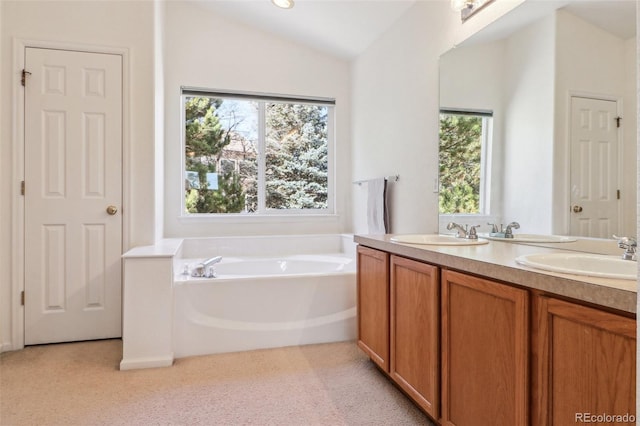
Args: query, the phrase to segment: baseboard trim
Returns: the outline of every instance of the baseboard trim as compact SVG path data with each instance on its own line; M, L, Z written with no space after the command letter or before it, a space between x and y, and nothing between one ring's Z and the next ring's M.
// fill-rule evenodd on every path
M126 359L122 359L120 365L120 370L144 369L146 368L168 367L172 366L174 360L173 353L168 356L164 357L144 358Z
M11 342L3 342L5 343L0 343L0 353L11 351L13 350L13 346Z

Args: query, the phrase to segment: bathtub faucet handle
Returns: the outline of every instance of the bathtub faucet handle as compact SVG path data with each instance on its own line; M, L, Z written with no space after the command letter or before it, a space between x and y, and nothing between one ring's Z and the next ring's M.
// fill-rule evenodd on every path
M217 274L216 274L214 266L209 266L206 271L205 277L208 278L216 278Z
M201 264L196 264L191 270L191 276L194 277L203 277L205 273L205 269L203 265Z

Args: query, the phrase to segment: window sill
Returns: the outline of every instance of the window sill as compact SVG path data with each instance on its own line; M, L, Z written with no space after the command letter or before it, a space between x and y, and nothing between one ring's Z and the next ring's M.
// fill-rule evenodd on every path
M205 215L207 214L197 215L183 215L178 217L178 221L182 223L282 223L293 222L297 223L306 222L337 222L340 216L337 214L317 214L312 214L245 214Z

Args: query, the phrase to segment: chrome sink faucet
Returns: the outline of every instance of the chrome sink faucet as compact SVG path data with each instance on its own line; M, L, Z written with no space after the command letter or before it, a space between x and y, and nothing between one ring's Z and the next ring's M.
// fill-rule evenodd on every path
M488 225L492 226L491 234L504 234L502 235L495 235L504 238L513 238L512 229L519 229L520 227L519 223L515 222L512 222L505 227L501 223L499 229L497 224L492 223L488 223Z
M633 237L619 237L613 234L613 238L618 239L618 247L626 250L622 255L622 259L627 260L636 260L637 240Z
M463 227L459 224L453 222L447 223L447 230L456 230L456 238L461 238L473 240L477 240L478 238L476 229L480 225L476 225L469 227L466 225Z
M520 227L519 223L515 222L512 222L506 226L505 231L505 238L513 238L512 228L515 229L519 229Z

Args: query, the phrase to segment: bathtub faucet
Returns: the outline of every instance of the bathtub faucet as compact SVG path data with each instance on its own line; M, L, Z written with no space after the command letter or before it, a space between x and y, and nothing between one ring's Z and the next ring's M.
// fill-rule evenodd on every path
M198 277L215 278L215 273L213 265L221 261L223 256L217 256L205 260L194 267L191 272L191 276Z

